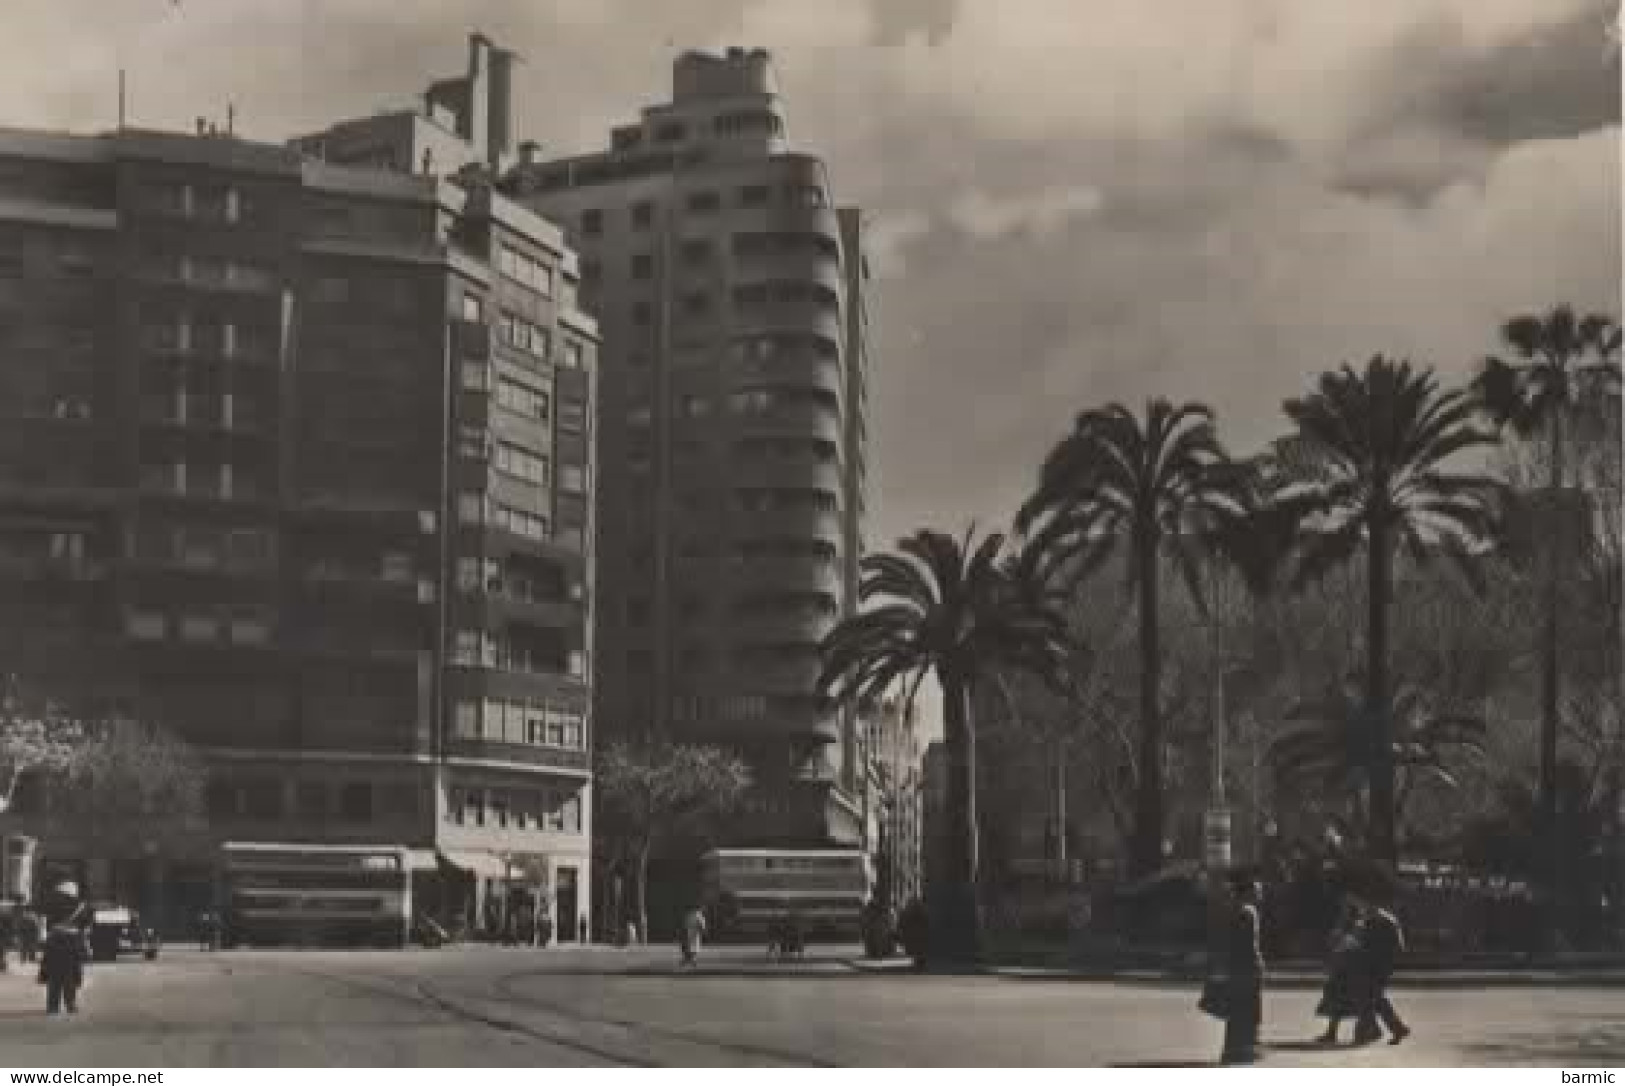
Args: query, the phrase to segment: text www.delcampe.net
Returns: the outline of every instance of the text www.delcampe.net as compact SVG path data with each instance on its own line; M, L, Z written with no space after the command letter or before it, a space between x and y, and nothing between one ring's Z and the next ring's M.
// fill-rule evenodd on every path
M12 1084L41 1084L45 1086L162 1086L165 1077L162 1071L148 1073L55 1071L51 1072L14 1072L9 1075Z

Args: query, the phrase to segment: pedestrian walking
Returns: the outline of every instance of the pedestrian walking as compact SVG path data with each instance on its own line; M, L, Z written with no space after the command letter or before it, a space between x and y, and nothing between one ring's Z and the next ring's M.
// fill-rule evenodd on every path
M1225 947L1225 1031L1221 1062L1228 1065L1254 1063L1259 1057L1258 1042L1262 1021L1262 1000L1264 965L1261 943L1261 912L1262 888L1251 875L1236 875L1230 880L1234 906Z
M24 906L20 915L18 937L21 961L26 964L34 964L37 960L40 943L43 935L41 917L32 904Z
M46 987L46 1011L49 1016L59 1014L64 1008L70 1014L77 1014L79 992L83 985L86 947L82 931L73 925L70 918L52 926L46 937L39 967L39 981Z
M1404 951L1405 945L1402 928L1390 903L1367 908L1362 937L1363 956L1368 983L1368 988L1355 1035L1356 1043L1371 1044L1383 1036L1378 1021L1387 1029L1391 1046L1401 1044L1412 1032L1400 1017L1387 992L1399 955Z
M1316 1013L1327 1020L1326 1029L1318 1040L1323 1044L1332 1045L1337 1043L1341 1021L1346 1018L1359 1018L1364 1009L1367 984L1363 940L1363 912L1357 899L1350 897L1346 902L1333 935L1327 978Z
M680 966L691 968L697 966L698 956L702 940L706 930L706 921L702 910L697 906L689 909L682 922L679 933Z

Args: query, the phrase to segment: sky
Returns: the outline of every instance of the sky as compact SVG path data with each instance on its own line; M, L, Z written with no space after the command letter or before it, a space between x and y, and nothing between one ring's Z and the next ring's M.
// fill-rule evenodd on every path
M873 230L875 540L886 543L919 527L1002 526L1031 484L1043 453L1084 406L1158 396L1211 403L1230 447L1247 453L1283 429L1280 405L1324 369L1385 351L1437 366L1452 378L1470 373L1506 317L1563 301L1618 314L1621 294L1620 105L1616 7L1594 0L694 0L5 0L7 33L0 41L0 124L99 130L115 120L118 68L127 68L133 123L184 129L235 104L240 134L273 140L409 101L433 77L461 74L468 30L480 28L525 57L516 85L519 129L561 155L600 147L610 127L669 94L669 62L679 50L741 44L774 50L794 143L828 159L838 199L867 209Z

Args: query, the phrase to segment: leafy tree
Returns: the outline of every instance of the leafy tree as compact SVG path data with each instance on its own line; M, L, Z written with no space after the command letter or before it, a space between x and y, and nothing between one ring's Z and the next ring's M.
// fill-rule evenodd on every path
M635 876L639 931L648 933L647 887L650 858L662 842L687 833L704 832L713 820L735 810L752 783L749 769L739 757L721 747L675 743L662 738L649 737L633 741L619 741L599 751L594 781L603 816L604 837L622 848Z
M186 837L204 828L207 766L195 750L176 736L158 726L131 720L116 719L86 726L84 742L56 776L47 807L54 828L67 828L105 848L111 854L131 853Z
M0 772L5 791L0 792L0 815L10 809L20 781L32 773L43 778L67 768L84 742L85 734L82 724L54 703L32 703L15 677L7 677L0 699Z
M1561 497L1570 475L1568 430L1597 424L1596 406L1619 400L1621 381L1619 358L1622 331L1611 318L1595 314L1579 317L1571 307L1562 304L1543 315L1522 315L1509 320L1500 331L1516 361L1487 358L1475 382L1475 390L1491 418L1520 438L1545 436L1550 513L1560 517L1565 507ZM1562 570L1570 527L1565 516L1561 523L1548 525L1547 532L1565 545L1544 547L1544 619L1541 643L1541 683L1540 785L1542 821L1550 835L1557 833L1558 769L1561 702L1561 668ZM1556 893L1559 873L1548 871L1549 891ZM1554 859L1561 854L1554 839L1549 855Z
M866 555L861 562L860 601L870 607L840 622L824 640L820 689L861 706L877 703L900 688L903 711L911 713L921 681L933 674L942 692L948 766L945 855L947 885L935 903L932 949L954 960L972 960L980 949L978 830L976 810L975 701L977 690L1002 668L1011 667L1050 677L1058 676L1070 642L1064 620L1052 607L1049 592L1024 579L1031 570L1023 564L999 561L1006 537L995 532L976 542L973 528L961 540L927 529L898 542L897 552Z
M1072 582L1092 576L1114 557L1120 559L1129 587L1137 591L1139 647L1137 790L1133 868L1146 875L1161 867L1164 836L1164 725L1162 709L1162 651L1159 609L1161 563L1168 560L1182 576L1193 599L1202 600L1200 562L1204 544L1214 544L1244 518L1249 490L1247 474L1232 462L1217 438L1210 408L1194 403L1176 407L1163 398L1148 402L1143 421L1118 403L1080 413L1071 432L1052 449L1041 469L1037 489L1019 513L1017 525L1038 552L1048 554L1048 569Z
M1402 552L1423 569L1441 554L1449 557L1472 583L1479 583L1476 556L1486 549L1496 528L1498 485L1486 475L1448 471L1447 464L1458 455L1494 445L1496 437L1475 425L1476 405L1464 392L1442 390L1432 369L1416 369L1408 362L1375 356L1359 371L1348 365L1322 375L1310 395L1287 401L1283 408L1296 429L1295 439L1311 452L1311 469L1285 481L1272 500L1271 510L1298 525L1287 581L1293 589L1317 581L1365 551L1367 604L1364 672L1371 758L1369 847L1378 860L1396 860L1394 763L1392 757L1389 639L1396 555Z

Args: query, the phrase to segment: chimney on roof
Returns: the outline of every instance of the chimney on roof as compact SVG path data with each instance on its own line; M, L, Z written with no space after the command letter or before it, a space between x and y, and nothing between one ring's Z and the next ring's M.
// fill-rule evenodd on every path
M196 118L196 134L201 137L207 135L208 123L206 118L200 116Z
M226 126L226 135L230 136L234 135L235 116L235 105L228 103Z
M534 140L525 140L518 146L520 166L533 166L539 161L542 148L541 144Z

